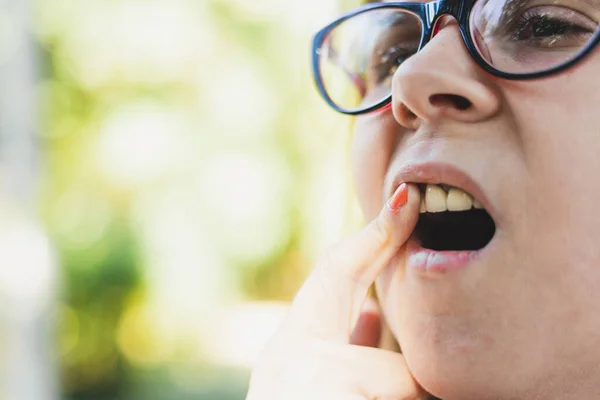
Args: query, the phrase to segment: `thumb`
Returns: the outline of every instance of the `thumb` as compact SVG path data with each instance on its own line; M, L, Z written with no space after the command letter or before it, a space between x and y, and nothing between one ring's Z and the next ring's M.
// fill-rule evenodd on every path
M364 303L360 314L350 339L350 344L367 347L378 347L381 334L381 319L379 306L376 300L372 297L367 297Z

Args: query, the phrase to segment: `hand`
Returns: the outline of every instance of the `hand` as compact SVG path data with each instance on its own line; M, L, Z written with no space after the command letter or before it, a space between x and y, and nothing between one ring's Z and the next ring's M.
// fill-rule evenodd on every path
M376 346L379 326L369 316L369 309L360 316L363 304L372 310L372 303L365 302L369 288L379 274L410 236L418 219L420 196L418 188L413 185L401 185L376 219L359 232L325 252L297 295L283 324L259 358L252 375L247 400L394 400L425 399L427 395L419 386L411 375L401 354L365 346ZM358 320L360 325L351 334Z

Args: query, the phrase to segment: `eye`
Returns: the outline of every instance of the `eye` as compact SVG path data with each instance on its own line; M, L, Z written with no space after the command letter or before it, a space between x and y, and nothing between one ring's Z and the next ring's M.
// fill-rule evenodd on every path
M369 70L370 70L371 79L368 80L374 84L380 84L388 81L394 74L398 68L404 61L417 52L417 48L413 46L404 47L402 46L396 46L387 49L384 51L379 51L376 57L377 62L370 66Z
M585 23L587 18L583 16L575 11L562 7L548 7L542 8L529 9L523 12L510 30L511 34L511 39L516 42L525 42L534 46L545 48L549 48L570 47L575 46L579 47L589 39L590 35L594 34L597 25L588 19L589 23Z
M399 47L395 47L390 49L381 55L381 64L377 67L381 69L381 72L392 74L397 70L398 66L414 53L412 51Z
M487 2L477 3L471 16L471 33L479 53L489 65L500 71L513 74L527 74L548 71L576 58L594 38L598 29L600 14L597 8L597 0L482 0Z

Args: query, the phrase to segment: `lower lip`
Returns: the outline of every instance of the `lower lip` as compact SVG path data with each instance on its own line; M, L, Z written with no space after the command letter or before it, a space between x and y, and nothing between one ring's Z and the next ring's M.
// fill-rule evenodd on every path
M465 268L480 256L482 250L474 251L438 251L422 248L418 243L414 242L408 245L407 267L412 269L434 273L445 273L460 270Z

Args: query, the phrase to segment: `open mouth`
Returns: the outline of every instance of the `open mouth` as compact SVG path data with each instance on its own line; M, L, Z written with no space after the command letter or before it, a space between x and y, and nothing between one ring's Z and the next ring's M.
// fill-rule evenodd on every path
M413 234L423 248L438 251L474 251L481 250L490 243L496 232L496 224L488 212L469 194L460 189L441 184L437 185L430 185L419 184L422 196L419 220Z

